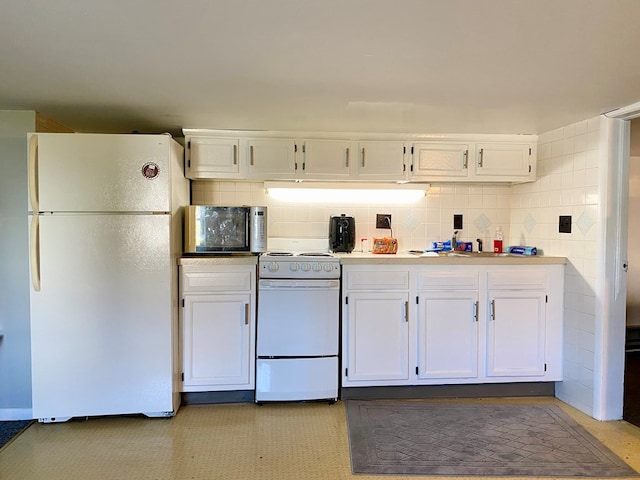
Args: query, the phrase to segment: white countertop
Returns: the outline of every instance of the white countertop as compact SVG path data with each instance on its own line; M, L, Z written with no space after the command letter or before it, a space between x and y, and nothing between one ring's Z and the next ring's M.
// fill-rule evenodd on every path
M180 257L178 260L178 265L257 265L258 259L258 255L232 255L228 256L220 255L209 255L207 256L196 256Z
M567 259L563 257L536 255L532 256L511 254L502 256L488 252L482 254L472 253L466 255L462 253L449 256L445 254L435 255L422 255L412 254L406 251L395 254L378 254L355 252L349 253L335 253L343 265L372 264L397 265L534 265L567 264Z

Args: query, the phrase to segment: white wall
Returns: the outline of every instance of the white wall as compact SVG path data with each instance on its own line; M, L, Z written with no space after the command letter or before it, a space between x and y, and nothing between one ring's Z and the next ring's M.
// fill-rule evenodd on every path
M26 132L35 130L35 112L26 112L0 111L0 258L2 262L0 269L0 329L5 335L0 341L0 419L31 419L31 371L30 346L29 289L28 233L27 214L27 153Z
M371 246L371 238L375 236L388 236L390 231L375 229L376 213L392 214L393 235L398 238L400 250L424 249L433 241L449 240L453 232L453 214L463 214L463 228L458 235L458 241L473 241L475 250L477 237L482 239L486 249L491 248L496 226L501 226L506 236L509 232L511 187L507 185L472 185L466 184L432 185L424 198L412 204L399 206L380 205L365 205L354 203L335 204L328 201L322 204L295 204L278 201L265 194L262 182L200 181L194 181L192 185L192 204L229 205L267 205L269 209L269 237L328 238L329 216L343 213L354 216L356 221L356 238L367 237Z
M564 351L564 381L557 384L556 395L564 401L591 415L593 414L595 347L594 343L596 306L596 263L599 238L599 198L598 187L600 136L600 117L574 124L540 135L538 149L538 180L534 183L514 186L512 198L511 235L510 241L535 245L542 248L545 254L565 256L569 259L565 281ZM559 215L572 215L572 230L570 234L558 233Z

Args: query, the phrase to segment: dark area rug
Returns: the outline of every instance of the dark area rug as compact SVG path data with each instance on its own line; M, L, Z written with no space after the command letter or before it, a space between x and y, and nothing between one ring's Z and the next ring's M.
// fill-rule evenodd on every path
M0 450L7 444L15 437L28 427L33 421L31 420L21 420L17 421L0 421Z
M348 400L347 413L352 469L354 473L408 475L481 476L610 477L638 477L637 473L555 405L495 405L466 403L418 401L370 401Z

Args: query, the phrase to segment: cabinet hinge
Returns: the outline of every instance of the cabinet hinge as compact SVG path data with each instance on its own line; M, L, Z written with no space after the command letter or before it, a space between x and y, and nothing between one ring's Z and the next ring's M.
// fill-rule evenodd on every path
M415 154L414 153L414 148L412 145L411 150L411 155Z
M297 153L298 149L298 148L297 144L294 144L294 153Z
M345 304L348 304L348 296L346 296L345 299Z
M403 164L403 172L406 172L406 164Z
M532 150L533 149L529 148L529 155L532 155Z
M296 161L294 164L294 170L297 171L298 169L298 164Z
M306 166L306 162L303 162L302 166L302 170L304 171Z
M181 381L184 381L184 372L182 372L181 375Z
M302 149L302 153L306 153L306 146L307 145L303 144Z
M530 164L528 168L529 173L531 173L532 169L532 167Z
M184 309L185 305L185 300L183 297L182 302L182 306Z
M419 373L419 367L417 366L416 365L415 370L416 375L420 374Z
M191 165L191 161L189 160L188 159L187 164L187 165L189 169Z
M403 155L406 154L406 146L403 146Z
M345 377L348 376L348 368L345 368Z
M419 296L416 296L415 298L416 304L419 304Z
M547 365L545 362L544 366L544 370L546 373L547 369Z
M188 141L187 144L187 148L190 149L191 147L191 141Z
M548 303L548 295L545 295L545 303Z
M411 164L410 171L413 172L414 170L414 168L413 164Z

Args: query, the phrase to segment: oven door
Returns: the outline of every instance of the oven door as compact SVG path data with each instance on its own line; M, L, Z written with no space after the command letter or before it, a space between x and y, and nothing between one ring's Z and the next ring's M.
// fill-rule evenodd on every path
M332 356L338 354L339 320L339 280L307 279L290 280L260 279L259 286L257 336L257 356L262 358L295 357L309 357Z

